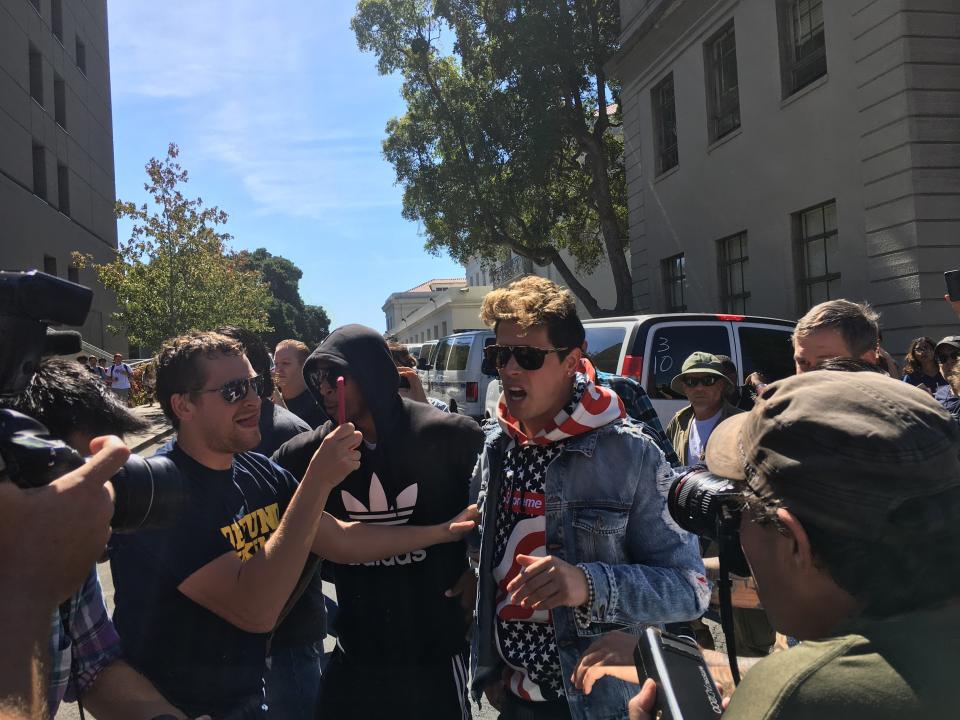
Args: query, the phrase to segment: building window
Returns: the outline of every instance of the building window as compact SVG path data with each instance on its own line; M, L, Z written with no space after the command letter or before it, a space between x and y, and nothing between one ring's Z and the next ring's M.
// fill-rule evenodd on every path
M31 45L29 49L29 77L30 95L37 103L43 106L43 68L42 57L38 49Z
M719 240L717 244L718 254L718 265L720 285L720 305L724 313L747 314L747 302L750 297L750 293L746 288L745 276L748 263L747 236L745 232Z
M686 279L685 270L685 259L683 253L661 260L661 265L665 295L666 312L686 312L684 288Z
M55 74L54 79L54 102L55 120L60 127L66 129L67 125L66 120L65 87L64 79Z
M47 195L46 170L46 165L45 150L42 145L35 143L32 150L33 166L33 193L41 198L46 199Z
M841 296L839 245L836 204L834 200L822 205L793 214L793 223L796 264L798 271L799 301L801 314L818 303Z
M786 98L827 73L822 0L778 0L777 5L781 68L782 96Z
M733 20L705 43L704 50L706 74L707 78L709 137L711 142L718 140L740 126L740 118L735 34Z
M62 4L62 0L51 0L51 28L54 35L60 42L62 45L63 41L63 25Z
M447 322L443 320L442 325L442 333L444 337L448 334L447 329Z
M85 76L87 71L85 44L78 35L75 42L75 46L76 66Z
M654 143L656 155L656 175L661 174L674 167L678 164L678 144L676 124L676 116L673 75L671 73L651 90L651 100L655 138Z
M57 261L55 257L48 255L44 255L43 260L43 271L48 274L53 276L57 276Z
M58 207L61 213L70 216L69 181L69 171L67 166L62 164L58 164L57 172L58 174Z
M438 331L439 331L439 327L438 325L434 325L433 330L434 335L437 339L441 337Z
M68 266L67 273L67 279L71 282L79 284L79 268L72 265Z
M431 337L431 333L430 329L427 329L426 334L427 340L433 339Z

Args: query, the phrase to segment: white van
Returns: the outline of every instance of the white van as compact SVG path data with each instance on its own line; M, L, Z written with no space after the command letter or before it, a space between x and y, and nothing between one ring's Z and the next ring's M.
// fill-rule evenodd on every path
M701 314L679 313L629 316L584 320L588 356L599 371L637 378L647 392L664 428L676 412L687 404L686 399L670 390L670 383L688 356L697 350L729 356L737 367L739 385L753 372L761 372L768 383L795 374L791 338L795 322L781 319L725 314ZM494 417L501 390L499 382L493 382L488 389L485 410L487 417Z
M456 408L457 412L482 421L484 414L484 403L491 377L482 371L484 347L495 342L494 333L488 330L476 330L454 334L440 339L425 366L426 378L424 388L428 396L438 399Z

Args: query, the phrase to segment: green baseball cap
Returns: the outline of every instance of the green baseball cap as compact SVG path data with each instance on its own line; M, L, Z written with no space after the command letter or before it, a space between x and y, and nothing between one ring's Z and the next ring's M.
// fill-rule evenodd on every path
M716 375L727 383L732 389L733 386L729 379L723 372L723 364L717 356L710 353L697 351L693 353L683 362L680 373L672 379L670 387L675 392L686 395L686 389L682 383L683 376L690 374L711 374Z
M715 474L745 483L763 502L784 507L815 526L842 536L878 539L894 527L893 512L908 500L934 496L960 485L960 425L926 392L883 374L867 372L812 371L767 385L750 412L739 414L719 423L709 438L705 454L706 465ZM908 519L931 531L957 521L940 503L930 502L922 516Z

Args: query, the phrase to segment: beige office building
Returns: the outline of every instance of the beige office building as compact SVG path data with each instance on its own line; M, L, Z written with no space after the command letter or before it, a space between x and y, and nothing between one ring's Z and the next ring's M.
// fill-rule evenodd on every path
M634 295L637 311L722 311L794 318L819 301L840 297L869 300L882 314L886 347L902 354L912 336L927 334L936 338L957 332L958 321L944 301L943 271L960 266L960 4L955 0L723 0L621 0L621 50L614 65L622 81Z
M118 244L114 210L115 189L106 0L0 0L0 268L7 270L40 269L94 288L93 307L82 331L85 340L109 351L127 351L125 338L110 335L106 328L113 304L90 270L72 267L71 252L91 253L98 262L110 260Z

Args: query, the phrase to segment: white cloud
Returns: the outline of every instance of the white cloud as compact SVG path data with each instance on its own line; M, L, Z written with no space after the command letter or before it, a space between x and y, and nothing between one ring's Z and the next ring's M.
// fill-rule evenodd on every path
M353 77L374 75L372 56L360 56L348 26L353 4L345 1L317 3L277 0L270 2L207 0L155 2L127 0L110 6L112 80L114 97L131 96L147 103L175 104L193 137L177 139L192 155L224 166L246 192L259 213L326 219L340 209L396 206L399 213L400 191L392 186L393 171L380 155L380 141L386 116L356 89L367 81L350 82Z

